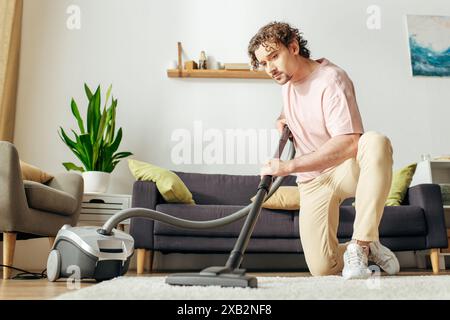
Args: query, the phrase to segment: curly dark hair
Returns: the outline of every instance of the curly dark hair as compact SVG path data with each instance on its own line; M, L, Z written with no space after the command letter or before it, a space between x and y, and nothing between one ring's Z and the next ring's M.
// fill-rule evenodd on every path
M266 47L271 43L280 43L287 47L293 41L297 41L299 45L299 55L306 58L310 58L310 51L307 47L307 41L302 37L302 33L297 29L292 27L287 23L274 21L269 23L261 28L259 30L253 37L250 41L248 47L248 53L251 60L251 64L254 69L257 69L259 67L259 63L256 57L255 52L259 47L261 45Z

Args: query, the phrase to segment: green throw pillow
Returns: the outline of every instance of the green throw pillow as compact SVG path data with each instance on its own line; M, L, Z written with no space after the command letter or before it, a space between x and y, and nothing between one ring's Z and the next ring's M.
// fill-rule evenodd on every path
M413 163L393 173L392 182L389 194L386 202L386 206L400 206L406 194L408 188L411 182L417 166L417 163Z
M413 163L393 173L391 186L389 194L385 204L387 206L400 206L406 194L408 188L411 182L417 166L417 163ZM355 206L355 202L353 202L352 205Z
M128 159L128 164L131 172L137 180L147 180L155 182L156 186L164 199L168 202L195 204L191 193L181 179L174 173L166 169L147 163L131 159Z

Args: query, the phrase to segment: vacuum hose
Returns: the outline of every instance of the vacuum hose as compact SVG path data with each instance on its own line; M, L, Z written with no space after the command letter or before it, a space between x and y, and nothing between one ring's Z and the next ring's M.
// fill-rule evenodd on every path
M97 231L103 235L112 235L112 229L118 225L122 221L132 217L144 217L159 221L167 224L186 229L207 229L226 225L238 220L248 215L255 203L251 203L245 207L225 217L213 220L197 221L182 219L154 210L146 208L134 208L126 209L114 215L106 221L102 228ZM274 158L280 158L282 152L286 143L290 137L290 132L287 126L285 126ZM265 201L271 197L279 187L285 177L277 177L273 183L264 200ZM291 141L288 159L289 160L293 159L295 155L295 150ZM264 176L263 179L271 178L272 180L272 176Z

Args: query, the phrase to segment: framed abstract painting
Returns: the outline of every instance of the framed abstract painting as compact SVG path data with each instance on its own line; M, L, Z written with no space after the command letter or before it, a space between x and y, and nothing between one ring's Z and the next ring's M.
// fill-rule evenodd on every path
M412 72L413 76L422 76L443 77L450 76L450 16L414 15L407 15L408 40L409 44Z

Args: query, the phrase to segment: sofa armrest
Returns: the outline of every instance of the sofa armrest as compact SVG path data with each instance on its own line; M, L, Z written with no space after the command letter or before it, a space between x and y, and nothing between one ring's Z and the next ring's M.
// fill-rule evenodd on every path
M27 215L29 211L23 183L18 152L14 145L12 143L4 141L0 141L0 209L0 232L5 231L16 231L22 229L23 226L27 224Z
M54 176L46 185L50 187L67 193L71 195L81 202L83 194L83 179L81 175L77 173L71 172L62 172L54 175Z
M160 198L160 194L154 182L150 181L137 181L133 184L132 207L146 208L155 210ZM143 248L153 250L153 242L154 220L146 218L138 217L136 218L131 218L130 229L130 233L135 241L135 248Z
M77 173L71 172L62 172L60 173L54 174L54 176L47 184L49 187L65 192L69 194L75 198L78 204L76 209L71 216L71 220L70 225L75 226L78 222L81 210L84 187L83 179L81 175Z
M407 202L411 205L420 206L424 211L428 230L427 239L427 248L446 248L448 244L442 200L441 190L438 184L419 184L408 189L407 198Z

